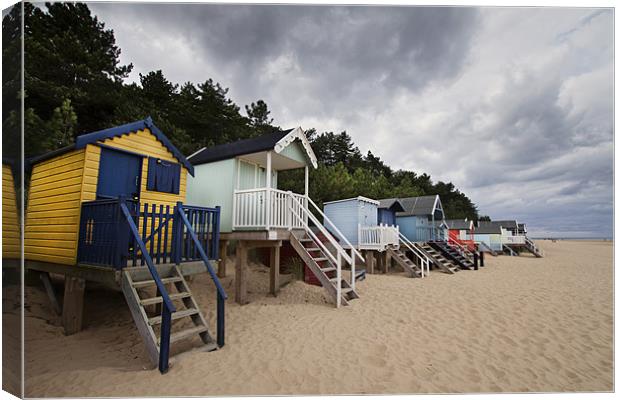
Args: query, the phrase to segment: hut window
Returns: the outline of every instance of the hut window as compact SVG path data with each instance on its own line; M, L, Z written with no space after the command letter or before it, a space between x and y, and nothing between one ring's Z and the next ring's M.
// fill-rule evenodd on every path
M180 174L181 168L180 164L171 162L157 158L149 157L148 162L147 190L169 193L179 194L180 186Z

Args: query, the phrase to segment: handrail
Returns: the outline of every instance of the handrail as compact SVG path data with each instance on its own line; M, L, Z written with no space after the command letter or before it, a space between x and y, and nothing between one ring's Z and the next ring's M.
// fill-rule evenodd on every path
M399 237L406 247L408 247L416 256L422 260L423 264L426 263L427 273L427 277L430 272L429 266L431 262L430 258L427 255L417 248L418 247L399 231ZM424 272L422 272L422 277L424 277Z
M336 290L336 306L338 309L341 305L342 287L341 281L342 277L341 271L342 267L342 253L346 256L346 252L338 250L339 246L333 244L333 239L329 233L323 231L325 228L319 223L315 216L310 213L308 209L303 207L299 209L303 209L313 221L320 229L323 228L322 233L331 241L335 249L337 249L337 253L335 257L331 253L318 237L314 233L310 228L304 218L301 217L293 208L291 204L289 204L291 214L298 218L306 229L306 232L313 238L314 242L322 248L324 253L332 259L336 268L336 277L337 281ZM352 276L351 278L354 285L355 280L354 269L354 265L352 262Z
M337 260L336 256L334 256L317 236L312 231L309 226L298 213L291 209L291 213L301 221L304 227L305 227L316 243L316 244L320 246L321 250L336 264L337 264Z
M330 242L334 247L338 253L343 253L347 262L351 263L351 258L344 252L339 244L333 237L318 220L307 208L305 211L309 217L315 224L323 234ZM291 206L291 212L300 219L305 227L311 232L311 230L307 223L294 211ZM327 253L334 258L334 262L337 262L336 257L329 252ZM299 205L301 205L297 200L293 198ZM301 209L305 209L302 206Z
M171 314L177 310L172 302L166 289L155 267L148 251L140 236L137 228L131 214L128 209L124 198L119 198L120 208L124 215L136 242L140 248L148 269L154 281L158 291L162 298L162 313L159 356L159 371L163 373L167 372L169 365L170 329L171 327Z
M320 209L309 196L306 196L309 203L313 205L316 210L318 211L325 221L326 221L333 227L335 231L352 250L362 261L365 261L364 258L347 239L337 227ZM346 253L344 253L347 257L350 264L351 260ZM310 216L313 214L309 212Z
M180 218L188 233L195 245L217 289L217 343L219 347L223 347L225 343L224 334L224 319L225 315L224 311L224 302L228 297L215 271L211 265L207 256L198 238L193 230L189 221L183 210L184 207L181 201L177 203L177 208Z

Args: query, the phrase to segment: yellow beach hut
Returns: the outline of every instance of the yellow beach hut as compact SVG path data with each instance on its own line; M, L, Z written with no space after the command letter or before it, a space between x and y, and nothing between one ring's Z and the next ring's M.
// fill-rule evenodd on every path
M155 125L150 118L79 136L73 144L30 160L31 174L28 203L26 209L24 250L26 267L33 270L65 274L63 318L66 333L77 332L81 327L85 283L89 280L115 284L121 287L137 326L144 339L150 357L164 372L167 368L169 344L198 335L206 345L215 348L224 344L223 318L225 293L210 263L218 257L219 225L219 207L210 208L185 205L187 174L194 175L194 168L183 155ZM210 336L205 318L195 301L183 276L209 271L217 288L218 310L217 344ZM187 317L193 322L192 328L171 334L171 320ZM149 287L158 291L145 299L141 290ZM161 311L152 315L149 305L162 304ZM160 325L160 334L155 328Z
M13 171L14 166L12 161L3 158L2 165L2 256L3 260L15 260L20 258L20 225L18 219L19 214L17 206L17 202L14 176Z

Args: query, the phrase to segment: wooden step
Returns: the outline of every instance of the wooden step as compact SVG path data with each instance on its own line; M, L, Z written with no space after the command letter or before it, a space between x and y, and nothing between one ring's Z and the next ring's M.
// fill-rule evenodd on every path
M180 341L194 336L207 331L209 329L205 326L198 326L183 331L171 334L170 339L170 344ZM159 338L158 343L159 345Z
M156 297L143 299L140 300L140 304L144 306L145 305L149 305L161 303L163 301L161 296ZM190 297L190 293L186 292L180 292L182 293L178 293L170 294L169 296L171 300L176 300L185 298Z
M298 240L301 242L313 242L313 239L309 238L303 238Z
M314 248L306 248L306 251L311 252L321 251L321 249L317 247L312 247Z
M336 271L337 269L334 267L327 267L325 268L321 268L321 271L325 273L332 272L332 271Z
M327 261L329 259L326 257L319 257L315 258L312 258L314 261L318 263L319 262Z
M171 320L174 320L198 314L198 310L194 308L190 308L185 310L177 311L171 314ZM160 324L162 320L161 314L160 316L149 318L149 324L152 325Z
M146 280L144 281L132 282L132 286L135 288L147 287L152 285L156 285L154 280ZM182 278L178 276L174 277L166 278L161 279L162 283L164 284L178 282L182 281Z

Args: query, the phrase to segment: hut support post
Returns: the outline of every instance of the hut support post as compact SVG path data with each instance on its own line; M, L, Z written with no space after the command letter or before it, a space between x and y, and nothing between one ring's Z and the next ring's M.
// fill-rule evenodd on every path
M217 273L219 278L224 278L226 277L227 269L227 265L228 257L227 253L228 241L226 240L221 240L219 244L219 252L220 260L218 266L218 273Z
M247 255L247 243L244 241L238 241L236 249L235 283L235 300L238 304L243 305L247 303Z
M44 287L47 295L51 303L53 311L58 315L62 315L62 311L59 303L48 272L43 272L39 275Z
M374 263L375 259L374 256L374 252L371 250L366 250L364 256L366 264L366 269L368 274L374 274Z
M270 294L277 296L279 292L280 286L279 280L280 266L280 246L270 247Z
M484 267L484 253L482 250L480 253L480 267Z
M383 270L383 272L387 274L389 272L389 268L392 260L390 254L386 251L382 253L382 257L384 258L383 265L384 272Z
M78 332L82 329L83 310L84 304L85 280L80 278L67 275L65 275L65 285L63 305L62 319L65 335L71 335Z

